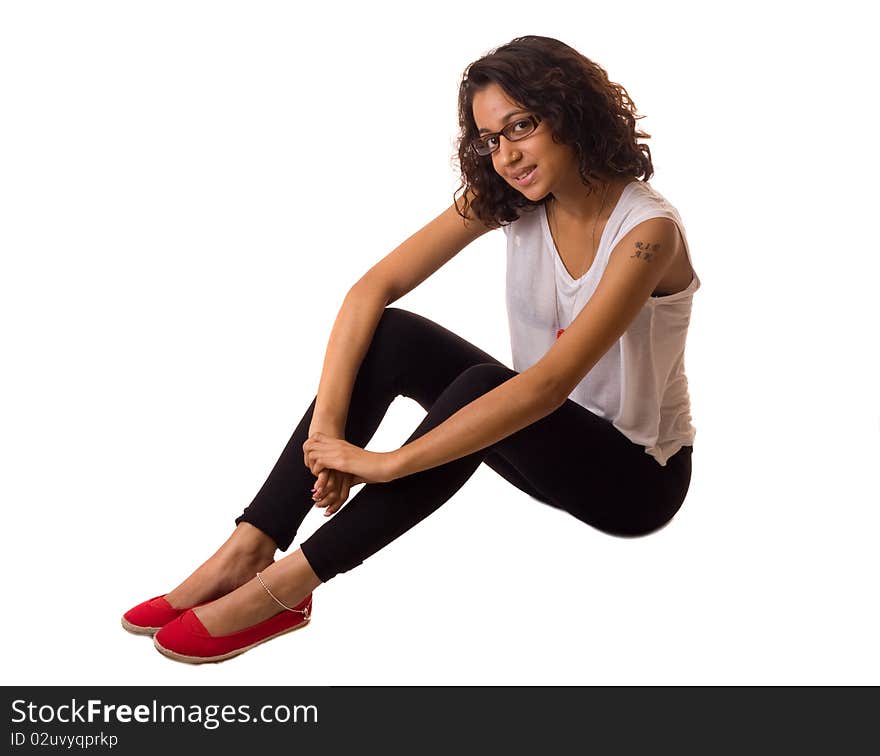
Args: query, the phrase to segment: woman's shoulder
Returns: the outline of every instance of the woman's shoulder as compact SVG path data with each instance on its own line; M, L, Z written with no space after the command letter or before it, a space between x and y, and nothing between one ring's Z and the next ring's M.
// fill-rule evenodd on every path
M677 211L672 202L652 184L647 181L638 180L633 182L632 186L633 196L635 199L635 204L645 204L672 211Z
M675 221L678 225L683 226L683 222L676 206L662 193L656 187L645 181L635 181L628 187L629 191L625 204L618 216L621 226L628 227L635 223L654 217L665 217Z

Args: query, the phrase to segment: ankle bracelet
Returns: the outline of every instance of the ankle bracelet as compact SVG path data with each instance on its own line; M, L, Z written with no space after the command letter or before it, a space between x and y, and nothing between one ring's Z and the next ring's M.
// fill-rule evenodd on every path
M256 576L264 589L273 600L283 608L289 611L299 613L303 615L304 619L309 619L309 611L308 607L302 610L289 607L278 599L268 588L262 578L260 572L256 572Z

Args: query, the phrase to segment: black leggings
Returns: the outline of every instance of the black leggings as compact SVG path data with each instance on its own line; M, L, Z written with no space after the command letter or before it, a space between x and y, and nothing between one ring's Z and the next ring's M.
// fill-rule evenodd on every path
M548 416L478 451L450 462L384 483L368 483L300 546L313 571L323 582L358 565L440 507L451 498L483 462L521 490L544 503L565 510L584 522L609 534L631 536L648 534L666 524L682 505L690 483L692 446L683 447L663 466L604 419L569 399ZM428 413L406 442L422 436L469 403L516 375L515 371L453 333L426 318L399 308L386 307L354 382L344 439L362 448L369 442L394 398L402 395L416 400ZM274 539L281 551L289 548L303 519L314 505L310 494L316 478L304 464L303 451L315 405L313 400L260 491L236 522L250 523Z

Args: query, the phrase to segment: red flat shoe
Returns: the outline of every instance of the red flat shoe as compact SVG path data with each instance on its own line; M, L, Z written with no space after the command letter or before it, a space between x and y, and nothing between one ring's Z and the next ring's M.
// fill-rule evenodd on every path
M153 635L163 626L183 614L189 607L177 609L171 606L164 597L166 593L143 602L129 610L122 617L121 623L124 629L131 633L141 635Z
M174 660L193 664L224 661L283 634L305 627L310 622L312 603L312 593L294 607L281 612L260 623L231 634L216 636L211 635L192 610L188 610L159 630L154 637L154 645L159 652Z

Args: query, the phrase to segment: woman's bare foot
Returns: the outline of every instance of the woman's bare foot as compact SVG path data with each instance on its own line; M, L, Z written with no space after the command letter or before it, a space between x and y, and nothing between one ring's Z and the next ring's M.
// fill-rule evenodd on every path
M255 576L251 575L251 579L236 589L212 602L193 610L208 632L215 636L227 635L257 624L285 610L273 599ZM300 549L260 571L266 585L278 599L289 607L294 607L321 583L309 565Z
M227 594L253 578L255 574L273 563L277 546L273 540L259 529L243 521L236 528L228 540L204 563L182 583L164 597L173 608L188 608Z

